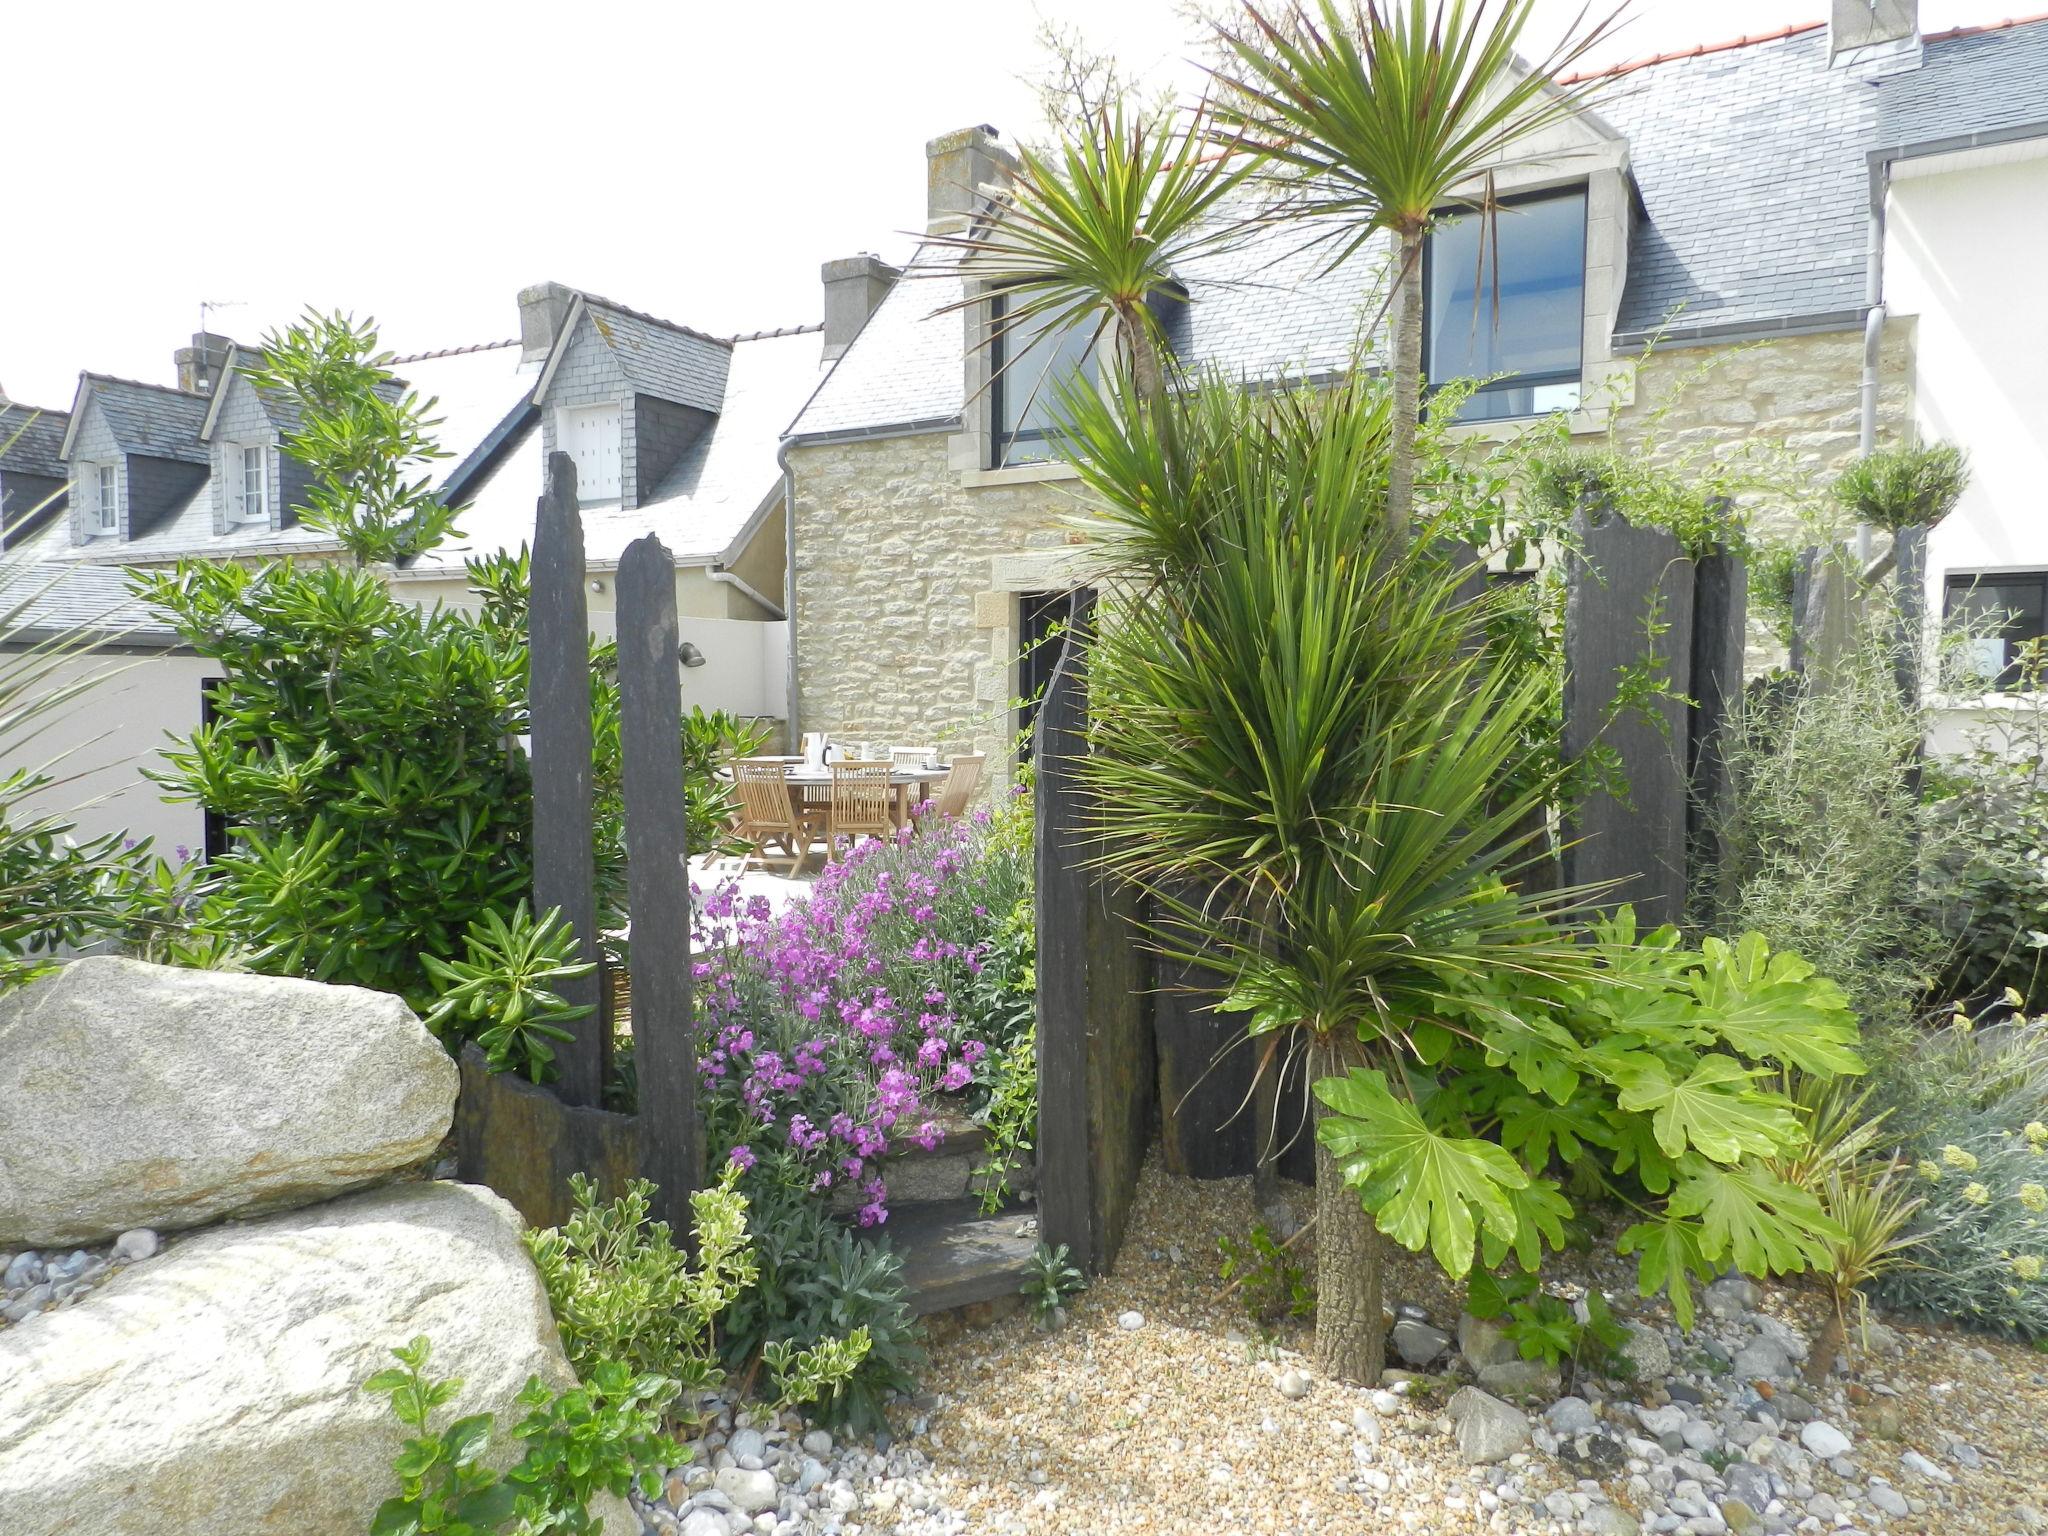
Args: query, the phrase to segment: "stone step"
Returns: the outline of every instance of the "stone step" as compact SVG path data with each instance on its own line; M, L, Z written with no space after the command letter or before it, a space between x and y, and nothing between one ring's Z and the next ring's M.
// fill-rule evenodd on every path
M1017 1296L1038 1240L1036 1211L1012 1207L991 1216L982 1214L978 1201L964 1198L892 1208L888 1222L871 1235L886 1238L903 1259L903 1276L914 1312L922 1316Z
M986 1181L973 1172L987 1157L984 1129L957 1111L944 1107L934 1116L943 1137L928 1149L908 1137L900 1126L878 1168L887 1185L889 1210L962 1201L978 1195ZM867 1198L857 1187L841 1186L833 1190L831 1211L842 1219L852 1216ZM1010 1196L1028 1196L1035 1188L1036 1166L1028 1161L1010 1169Z

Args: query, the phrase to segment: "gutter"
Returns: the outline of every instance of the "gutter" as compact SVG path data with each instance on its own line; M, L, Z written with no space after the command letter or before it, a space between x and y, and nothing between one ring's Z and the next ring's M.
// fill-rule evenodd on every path
M1876 447L1880 352L1887 312L1883 300L1883 266L1886 196L1889 178L1889 159L1872 159L1866 237L1865 315L1859 398L1859 456L1868 457ZM1872 557L1872 530L1868 521L1859 521L1854 532L1857 564L1868 567Z

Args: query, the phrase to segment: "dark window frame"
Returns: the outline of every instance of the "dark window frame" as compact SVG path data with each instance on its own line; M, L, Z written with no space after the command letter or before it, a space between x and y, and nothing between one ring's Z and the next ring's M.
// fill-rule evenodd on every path
M1590 220L1590 183L1576 182L1497 197L1496 206L1506 208L1570 197L1578 198L1581 212L1580 261L1578 280L1580 322L1577 334L1578 363L1574 369L1504 376L1474 391L1473 400L1518 389L1532 389L1557 384L1584 383L1586 365L1584 329L1587 255ZM1441 382L1427 376L1431 349L1430 319L1434 309L1433 290L1436 263L1437 231L1432 227L1423 245L1420 298L1423 308L1423 357L1425 378L1424 403L1439 389ZM1460 417L1472 422L1532 420L1551 413L1533 411L1499 417ZM1470 207L1452 206L1437 210L1434 218L1471 214Z
M989 294L989 343L990 381L987 393L989 416L989 469L999 469L1037 466L1051 461L1057 456L1049 451L1024 457L1016 457L1015 450L1020 444L1043 448L1058 434L1045 428L1028 428L1010 431L1003 426L1010 382L1007 353L1010 334L1002 325L1008 295L1000 288ZM1054 385L1052 378L1030 381L1026 391L1037 390L1041 396ZM1096 352L1092 345L1087 356L1092 363ZM1100 375L1090 374L1091 383Z
M2038 591L2037 610L2041 617L2033 633L2016 633L2010 620L2004 638L2016 650L2030 641L2048 641L2048 569L2033 568L2008 571L1950 571L1943 575L1943 616L1945 621L1955 616L1958 598L1973 592L1982 584L2006 586L2033 585ZM2020 661L2016 655L1996 677L1985 682L1986 692L2009 692L2011 683L2016 681Z
M1017 683L1014 737L1019 763L1031 760L1033 729L1043 697L1065 649L1066 637L1077 603L1084 607L1095 596L1090 588L1018 592L1015 596L1017 623Z

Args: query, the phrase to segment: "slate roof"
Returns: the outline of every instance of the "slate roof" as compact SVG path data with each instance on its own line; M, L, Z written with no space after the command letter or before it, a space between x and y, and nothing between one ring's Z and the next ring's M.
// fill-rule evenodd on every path
M110 431L123 452L205 465L210 455L199 437L210 403L210 396L100 374L86 373L93 397L99 402Z
M67 411L33 407L17 402L0 401L0 471L11 471L59 479L69 479L69 472L61 457L61 447L69 420Z
M635 508L599 507L584 511L585 560L595 568L615 564L627 544L649 532L657 534L680 564L716 563L733 558L757 515L780 495L781 471L776 456L785 424L818 382L823 327L809 326L755 334L723 343L730 367L716 417L647 501ZM543 438L534 412L505 421L507 446L497 466L470 486L468 507L459 520L462 536L429 553L409 569L418 576L444 576L460 571L464 559L481 551L517 548L532 541L536 504L544 486Z
M179 644L177 634L146 605L130 593L125 573L115 568L47 565L11 558L0 562L0 612L7 615L14 640L30 642L59 634L86 632L111 640L156 645Z
M1213 249L1190 260L1178 274L1187 290L1187 306L1177 322L1176 352L1190 367L1218 369L1234 379L1322 378L1358 364L1360 343L1376 310L1386 247L1378 241L1331 268L1338 247L1314 243L1314 230L1297 225L1262 228L1239 243ZM935 313L960 298L963 287L949 253L926 246L915 255L855 343L841 358L788 429L795 436L829 435L911 424L948 424L960 418L966 323L960 313ZM1232 218L1248 215L1248 202L1232 208Z
M1876 146L1890 150L1976 135L1997 136L2028 128L2048 129L2048 16L1996 27L1929 36L1921 69L1888 77L1878 87L1879 121Z
M1853 326L1863 313L1870 154L1885 145L2048 123L2048 18L1930 35L1922 68L1902 71L1897 59L1828 68L1826 24L1809 23L1617 66L1591 107L1629 142L1631 171L1642 199L1615 333L1623 347L1653 336L1742 335ZM1341 269L1325 274L1326 254L1282 232L1190 264L1187 358L1242 376L1313 375L1348 363L1385 259L1379 250L1362 251ZM793 424L795 436L840 434L952 422L960 415L964 330L957 316L925 319L961 291L952 275L916 280L920 273L945 269L943 256L923 251Z
M586 293L582 296L599 337L612 350L627 378L640 393L715 413L720 409L732 354L732 343Z

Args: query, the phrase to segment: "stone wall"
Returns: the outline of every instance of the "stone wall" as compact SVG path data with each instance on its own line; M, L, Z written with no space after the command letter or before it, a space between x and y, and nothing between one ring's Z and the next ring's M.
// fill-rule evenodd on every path
M799 719L803 730L825 730L843 738L987 752L997 780L1007 775L1014 721L1017 593L1059 586L1074 553L1073 536L1059 522L1073 509L1071 479L968 488L948 465L946 434L931 434L795 447L791 452L797 490L794 560Z
M1798 493L1824 495L1827 481L1858 453L1862 335L1858 331L1816 334L1734 346L1698 346L1658 350L1639 361L1633 401L1615 411L1611 430L1619 447L1648 450L1654 463L1713 456L1724 460L1746 451L1776 461L1774 478ZM1911 414L1912 323L1896 320L1887 326L1880 356L1879 441L1892 440ZM1790 532L1797 504L1761 492L1753 494L1755 521L1767 532Z
M1023 483L997 483L950 466L945 432L798 446L789 454L796 474L795 566L799 720L803 730L825 730L845 738L989 752L997 783L1007 777L1015 719L1017 593L1058 588L1083 562L1078 536L1062 524L1074 509L1074 481L1052 472ZM1735 346L1673 347L1640 360L1632 398L1609 418L1614 444L1665 461L1753 452L1773 488L1754 492L1756 521L1768 531L1790 531L1801 496L1816 497L1857 451L1862 335L1845 331ZM1889 325L1881 358L1880 437L1889 439L1910 416L1911 324ZM1751 654L1758 666L1772 661L1760 644Z

